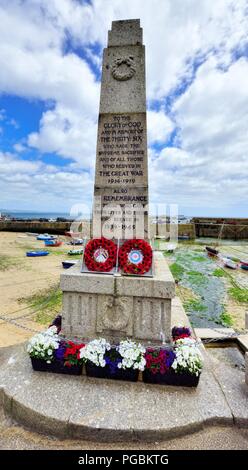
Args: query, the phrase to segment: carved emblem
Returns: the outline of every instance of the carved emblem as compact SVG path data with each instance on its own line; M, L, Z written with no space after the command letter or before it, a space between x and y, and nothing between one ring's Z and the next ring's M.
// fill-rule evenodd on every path
M115 60L112 66L112 75L114 79L121 81L125 81L131 79L134 75L136 71L134 60L132 56L128 56L130 57L119 58L115 59Z
M102 304L102 324L104 329L108 329L118 331L124 331L128 325L130 314L131 309L130 300L128 297L124 297L118 298L110 297Z

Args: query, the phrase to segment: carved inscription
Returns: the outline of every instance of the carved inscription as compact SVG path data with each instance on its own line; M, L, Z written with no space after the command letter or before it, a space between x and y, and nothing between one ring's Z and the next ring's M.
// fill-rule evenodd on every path
M137 220L142 220L147 214L143 209L148 203L147 170L146 113L128 114L104 114L99 116L97 154L95 180L95 188L94 192L95 196L101 196L99 207L95 207L94 215L99 217L101 212L101 219L105 229L111 228L115 229L118 227L122 230L134 230L137 225ZM104 208L109 205L118 205L120 209L119 213L117 208L114 215L110 220L111 212ZM121 232L119 236L121 239Z
M116 198L105 202L143 202L140 198L131 200L127 197L121 198L117 195L124 195L128 193L127 187L143 187L147 185L146 147L146 129L145 114L138 115L101 115L99 122L98 145L97 154L96 177L95 186L110 187L117 186L119 190L116 194Z

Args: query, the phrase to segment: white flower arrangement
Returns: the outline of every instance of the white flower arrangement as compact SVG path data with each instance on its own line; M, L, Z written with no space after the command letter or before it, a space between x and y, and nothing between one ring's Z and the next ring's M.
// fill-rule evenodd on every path
M27 351L31 357L38 359L42 359L48 363L52 363L54 350L59 348L60 339L57 333L57 326L52 326L45 331L37 334L32 337L29 342L27 346Z
M174 352L176 356L171 366L177 373L188 372L193 375L198 376L202 370L203 364L203 359L200 351L197 345L195 340L191 338L185 338L175 341L175 347Z
M122 357L122 361L118 364L118 368L123 369L130 369L128 368L137 369L143 371L145 367L146 363L144 356L146 350L141 344L137 344L129 339L121 341L117 349L119 353Z
M111 349L111 345L103 338L99 338L101 339L97 339L93 340L80 350L80 358L86 360L84 361L89 361L96 365L96 366L105 367L106 363L105 359L104 358L105 352Z

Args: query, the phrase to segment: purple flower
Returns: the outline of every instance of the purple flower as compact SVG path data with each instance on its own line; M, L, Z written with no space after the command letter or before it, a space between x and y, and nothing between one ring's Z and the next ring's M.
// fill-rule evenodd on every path
M165 363L167 368L170 368L172 364L173 363L176 356L176 355L173 350L167 350L166 352L165 359Z
M118 369L118 365L122 360L122 359L116 348L112 348L110 351L106 351L104 358L106 363L107 368L108 367L111 374L115 374L116 370Z
M191 332L190 328L182 326L183 327L176 327L176 326L172 328L172 337L175 338L185 337L189 337L191 336Z
M66 346L64 342L61 342L58 349L55 350L55 358L58 360L63 361L64 357L65 349L66 351Z

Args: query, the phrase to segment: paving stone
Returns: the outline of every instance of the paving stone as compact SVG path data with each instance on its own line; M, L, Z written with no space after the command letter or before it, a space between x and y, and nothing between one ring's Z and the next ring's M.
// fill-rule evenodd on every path
M231 328L217 328L213 329L209 328L195 328L195 332L197 336L198 337L202 339L212 339L210 338L217 339L222 339L227 336L231 335L235 335L235 330Z
M213 365L205 351L205 367L200 380L199 386L195 389L145 384L141 382L135 383L89 378L84 376L78 377L38 372L34 372L31 367L30 360L24 349L17 348L16 353L12 350L0 367L1 386L4 391L5 409L10 416L20 423L39 432L64 437L71 437L107 441L117 441L142 439L147 440L166 439L196 431L200 429L206 424L232 424L232 414L230 410L233 406L233 402L241 402L234 414L237 418L237 422L243 425L248 419L248 413L242 415L242 409L245 405L242 387L231 388L234 394L233 399L226 397L228 390L223 391L212 371ZM241 416L245 417L241 423Z
M234 422L239 425L243 427L248 427L248 389L245 382L245 372L241 370L227 365L222 362L218 361L212 361L212 365L214 374L219 384L234 418Z

